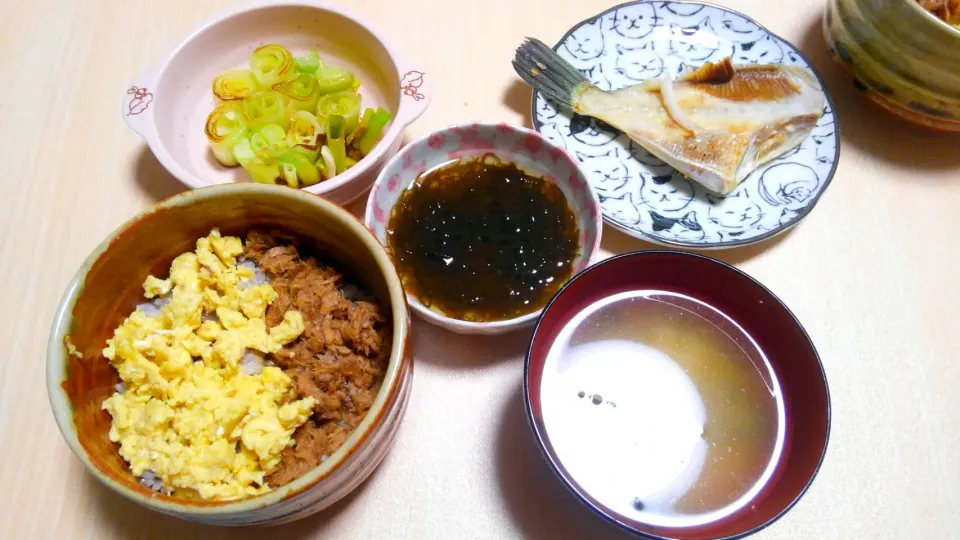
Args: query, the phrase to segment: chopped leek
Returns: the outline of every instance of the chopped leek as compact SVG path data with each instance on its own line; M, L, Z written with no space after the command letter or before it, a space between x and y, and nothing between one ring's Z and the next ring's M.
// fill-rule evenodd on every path
M295 58L295 66L298 71L305 73L314 73L319 69L321 62L318 54L316 50L311 50L304 55Z
M359 118L361 106L361 98L359 94L348 92L339 92L322 96L317 105L317 117L321 123L328 123L330 118L335 115L343 117L344 121L344 136L353 131L359 123Z
M276 160L279 162L285 181L292 187L298 187L301 183L305 185L311 185L320 181L320 177L317 168L312 161L302 154L291 149L278 155Z
M325 94L349 90L354 83L355 79L352 73L342 68L323 65L315 72L318 87L321 94Z
M323 171L324 176L328 179L336 175L336 167L333 155L328 146L324 145L320 150L321 159L317 160L317 167ZM323 165L321 167L321 161Z
M351 144L355 138L361 137L367 129L369 122L375 111L371 108L366 108L363 112L361 116L357 127L349 133L346 139L347 144Z
M263 127L250 137L250 144L252 149L257 155L261 155L270 149L286 148L286 133L284 129L278 125L274 124L269 124Z
M291 146L302 144L309 145L316 145L318 138L323 132L322 126L314 115L305 111L298 111L291 116L289 130L287 134L287 143Z
M297 57L280 44L269 44L255 50L249 60L249 69L226 69L213 80L213 91L220 104L208 116L205 131L212 151L219 162L227 166L241 165L255 182L284 184L294 187L308 186L333 177L356 165L378 142L391 118L384 109L361 108L360 81L347 69L326 64L313 49Z
M275 158L262 159L253 149L249 139L243 139L233 148L233 153L237 161L242 165L244 169L252 178L255 182L272 184L275 183L277 178L281 176L281 172L279 164Z
M313 111L316 107L321 95L318 89L316 81L312 74L302 73L295 78L289 81L275 85L273 88L287 98L289 110L296 111Z
M250 70L259 84L269 87L289 80L296 76L294 68L294 59L292 53L283 46L275 44L269 44L257 48L253 53L249 61Z
M335 167L336 174L340 174L346 170L345 127L346 121L341 115L334 115L328 118L327 145L332 155Z
M212 86L214 94L220 99L225 101L234 100L240 100L254 93L257 89L257 84L249 70L243 69L228 69L217 76L214 80Z
M242 114L240 106L235 102L228 102L217 107L208 116L204 130L215 158L224 166L235 166L239 164L232 153L233 146L247 135L247 127Z
M368 127L362 136L359 141L355 141L354 145L359 151L365 155L369 154L382 137L383 131L386 125L391 119L391 114L379 107L370 119Z
M278 124L285 129L289 124L289 117L283 96L275 90L268 90L253 94L242 101L242 107L245 119L249 128L255 130L269 124Z

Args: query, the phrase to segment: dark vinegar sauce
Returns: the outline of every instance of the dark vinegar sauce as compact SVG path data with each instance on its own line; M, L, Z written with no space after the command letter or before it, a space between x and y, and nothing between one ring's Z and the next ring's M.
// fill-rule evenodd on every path
M424 173L403 193L391 213L387 228L387 246L406 289L427 307L456 319L481 322L511 319L542 308L563 283L570 278L574 261L579 253L577 220L560 188L552 183L524 172L514 164L500 161L496 156L488 154L480 158L468 158L442 165Z

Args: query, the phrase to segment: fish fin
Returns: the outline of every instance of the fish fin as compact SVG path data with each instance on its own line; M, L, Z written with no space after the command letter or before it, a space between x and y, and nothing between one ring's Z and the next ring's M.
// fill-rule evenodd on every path
M720 84L728 82L734 78L735 70L731 59L729 56L717 62L709 62L694 71L681 75L678 80L696 83L707 83Z
M543 42L534 38L527 38L525 42L516 50L515 57L512 63L517 74L526 82L552 100L572 108L580 94L588 87L592 86L582 73L571 65Z

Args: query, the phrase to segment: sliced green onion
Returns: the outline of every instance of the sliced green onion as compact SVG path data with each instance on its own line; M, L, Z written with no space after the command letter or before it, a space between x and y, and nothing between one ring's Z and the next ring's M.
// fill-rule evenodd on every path
M248 127L253 130L257 130L262 127L269 124L276 124L285 129L289 124L289 117L284 98L280 93L274 90L267 90L252 94L242 101L242 108Z
M366 108L363 112L356 128L347 135L346 142L350 145L354 139L362 136L368 128L369 122L375 111L371 108Z
M386 125L391 119L391 114L382 108L378 108L371 118L367 129L360 139L354 145L363 155L368 155L381 138Z
M345 169L348 169L352 167L357 164L357 161L350 157L348 155L345 159Z
M254 77L259 84L265 87L271 87L276 84L289 80L296 76L294 68L294 59L291 52L283 46L275 44L269 44L258 48L254 51L249 61L249 67Z
M361 98L359 94L347 92L340 92L322 96L317 105L317 116L319 121L323 124L328 124L331 117L335 115L343 117L344 121L344 136L354 130L359 123L359 118L361 106Z
M320 148L320 154L321 158L317 160L316 165L322 171L325 178L330 179L336 175L336 167L334 157L328 146L325 145Z
M289 81L277 84L273 88L284 96L287 100L289 109L296 111L314 111L321 96L314 76L308 73L300 73L297 77Z
M325 94L343 91L350 89L355 79L353 74L343 68L323 65L315 72L318 87L321 94Z
M254 93L257 89L257 84L249 70L243 69L228 69L217 76L212 83L212 89L214 94L220 99L225 101L240 100Z
M277 160L271 157L263 159L252 147L249 139L243 139L234 146L233 153L236 159L255 182L271 184L275 183L277 178L281 176L281 171Z
M316 145L318 138L323 132L323 128L320 123L314 115L305 111L298 111L291 116L291 121L287 136L287 143L292 146L300 144L312 145Z
M250 144L253 151L260 155L273 149L288 148L286 141L286 131L280 126L276 124L268 124L260 129L250 137Z
M295 68L299 71L305 73L314 73L319 69L321 62L318 54L316 50L311 50L305 54L295 58Z
M239 104L235 102L228 102L219 106L208 115L204 131L214 155L218 162L225 166L237 166L238 162L232 152L233 147L247 135L247 127Z
M339 115L332 115L328 121L327 146L332 154L335 167L335 173L340 174L346 170L346 149L344 137L345 133L345 119Z
M319 173L312 161L302 154L292 150L288 150L277 157L279 163L285 180L290 187L299 187L300 184L311 185L320 181Z

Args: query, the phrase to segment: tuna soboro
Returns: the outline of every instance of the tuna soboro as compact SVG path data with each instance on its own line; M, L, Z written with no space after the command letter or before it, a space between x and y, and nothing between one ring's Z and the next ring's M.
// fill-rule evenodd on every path
M280 463L266 475L268 484L273 488L291 482L317 466L340 447L368 412L380 388L389 359L391 338L388 327L377 303L356 299L351 287L344 287L343 275L333 268L321 265L312 257L302 258L291 237L255 231L248 233L245 245L245 257L257 264L270 279L277 296L266 311L266 326L271 327L281 323L287 310L297 310L303 314L305 325L303 335L270 357L292 380L296 398L313 397L317 402L312 417L294 432L294 446L284 449Z

